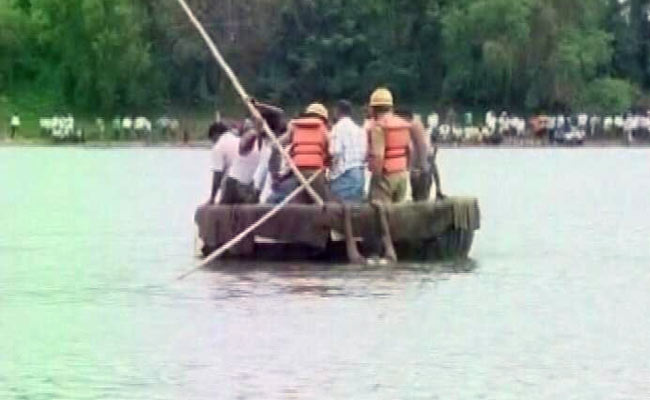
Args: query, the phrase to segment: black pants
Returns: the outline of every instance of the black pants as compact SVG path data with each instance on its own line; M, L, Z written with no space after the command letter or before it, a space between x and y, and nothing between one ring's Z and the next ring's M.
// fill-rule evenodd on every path
M245 185L233 178L227 177L223 183L222 194L220 204L226 205L243 204L255 204L255 192L251 185Z
M332 197L329 185L324 173L321 173L318 177L313 180L310 185L314 192L320 196L324 202L332 201ZM292 203L303 204L315 204L314 200L306 189L303 189L301 193L296 196L292 201ZM288 189L287 195L300 186L300 182L294 175L287 179L291 180L290 186ZM305 169L301 168L300 171L306 180L310 178L320 170L316 169Z
M410 179L412 194L413 201L419 202L420 201L428 201L430 198L431 187L433 182L432 173L429 171L425 172L411 173Z

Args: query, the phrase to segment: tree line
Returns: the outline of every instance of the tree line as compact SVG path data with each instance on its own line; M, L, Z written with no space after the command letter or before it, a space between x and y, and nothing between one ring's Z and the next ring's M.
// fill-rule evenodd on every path
M251 92L264 100L297 105L317 99L325 102L344 97L362 103L374 87L387 84L403 103L476 108L504 108L521 111L566 111L621 112L632 107L650 107L646 93L650 85L650 0L190 0L190 4ZM128 110L148 110L169 106L197 107L232 101L233 91L175 0L7 0L0 2L0 96L17 97L27 93L48 97L61 106L107 114Z

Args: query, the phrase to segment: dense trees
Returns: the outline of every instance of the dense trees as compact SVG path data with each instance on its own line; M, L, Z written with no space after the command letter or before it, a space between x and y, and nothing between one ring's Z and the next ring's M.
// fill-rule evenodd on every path
M189 2L249 88L260 97L295 104L317 99L325 101L345 96L361 102L375 85L390 85L404 102L475 107L507 107L525 110L585 109L603 111L620 111L635 105L650 105L643 92L650 87L650 0L250 0L193 0ZM219 103L232 96L232 91L175 0L6 0L0 2L0 95L16 97L29 92L51 97L56 105L109 114L126 108L151 109L168 104L190 106Z

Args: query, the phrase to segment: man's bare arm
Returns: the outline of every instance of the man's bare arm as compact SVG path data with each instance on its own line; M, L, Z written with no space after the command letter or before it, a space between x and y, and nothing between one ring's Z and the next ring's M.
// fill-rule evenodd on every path
M223 178L223 172L221 171L213 171L213 178L212 182L211 193L208 203L210 205L214 204L216 196Z
M269 173L274 181L280 178L282 162L283 157L277 147L273 146L272 153L269 162ZM291 142L291 132L289 131L282 135L278 140L283 147Z
M437 164L436 160L438 149L436 145L431 159L431 168L434 181L436 188L436 199L441 200L445 198L445 196L442 191L441 181Z
M370 134L370 146L368 150L369 152L369 167L370 171L374 174L381 174L383 170L385 151L385 138L383 130L379 127L375 127L370 129L369 136Z
M267 114L270 115L281 116L284 114L284 110L278 107L264 103L259 102L255 101L254 104L263 116Z
M245 156L249 154L252 150L255 144L258 137L258 132L253 129L249 129L243 134L240 140L239 147L239 155Z
M429 167L427 159L429 152L429 146L426 137L425 129L421 123L416 122L415 124L414 122L410 131L411 135L411 140L413 144L413 150L415 154L418 163L417 167L422 171L428 171Z

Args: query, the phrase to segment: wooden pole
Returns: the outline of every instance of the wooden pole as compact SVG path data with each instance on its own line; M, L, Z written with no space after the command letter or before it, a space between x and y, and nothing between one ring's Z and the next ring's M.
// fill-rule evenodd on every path
M205 258L197 267L179 276L177 279L181 280L203 268L210 263L222 255L271 218L283 208L299 194L324 171L321 169L313 175L303 184L297 188L280 203L270 210L256 222L253 224Z
M211 51L212 54L231 81L234 87L254 118L262 121L264 131L269 138L285 159L299 181L305 188L314 201L320 206L324 204L323 200L313 189L307 182L303 175L297 167L286 150L280 143L275 135L257 109L252 103L250 98L242 86L240 82L212 40L187 4L185 0L177 0L180 5L184 10L191 22L195 26Z

